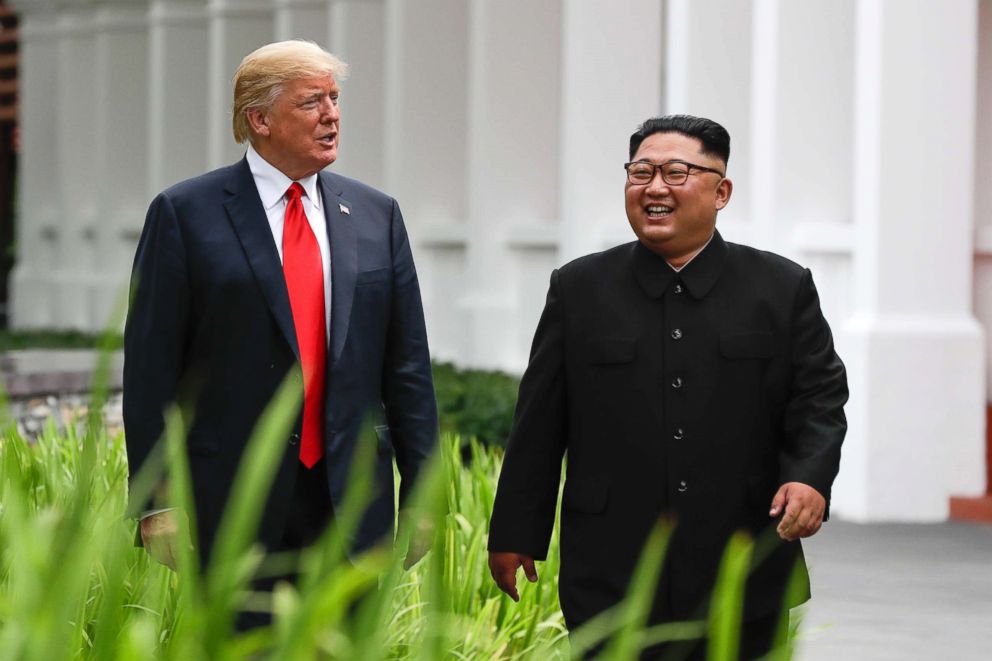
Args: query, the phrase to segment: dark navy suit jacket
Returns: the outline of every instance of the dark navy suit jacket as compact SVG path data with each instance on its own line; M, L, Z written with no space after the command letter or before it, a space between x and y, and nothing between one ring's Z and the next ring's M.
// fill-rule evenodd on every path
M131 303L125 332L124 417L130 474L136 474L163 433L163 410L177 400L192 412L187 438L201 557L207 559L242 453L259 416L290 370L299 373L297 341L283 272L268 221L246 160L180 183L159 194L151 203L136 253ZM394 520L393 456L401 475L400 500L406 499L422 464L436 444L437 416L419 284L406 231L396 200L374 189L336 174L321 172L319 178L330 243L332 295L325 424L325 451L329 489L335 507L340 504L360 428L370 418L376 425L378 452L375 495L358 530L352 549L363 550L389 534ZM263 543L275 543L281 535L298 467L299 421L287 442L263 516L259 537Z

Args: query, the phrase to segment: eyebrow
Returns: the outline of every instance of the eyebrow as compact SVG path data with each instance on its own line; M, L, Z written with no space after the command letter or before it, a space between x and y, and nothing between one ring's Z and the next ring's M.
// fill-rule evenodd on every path
M323 90L318 90L312 92L306 93L298 98L297 103L306 103L311 101L318 100L326 95ZM341 90L337 89L332 89L327 94L328 96L335 97L339 96Z

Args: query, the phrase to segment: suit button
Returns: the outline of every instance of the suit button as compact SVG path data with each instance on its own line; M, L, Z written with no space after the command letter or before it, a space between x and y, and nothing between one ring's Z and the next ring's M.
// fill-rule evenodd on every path
M292 433L289 441L290 445L294 446L299 442L300 438L300 434L296 433Z
M678 340L682 338L683 334L681 330L677 328L671 331L671 338L674 340Z
M673 289L674 293L679 294L681 294L684 290L682 285L680 284L676 284Z
M678 492L683 493L681 492L686 492L688 488L687 485L687 481L683 480L679 482Z
M671 385L673 389L680 389L683 385L683 381L680 377L676 377L672 380Z
M681 427L676 429L675 433L673 435L674 440L682 440L684 437L684 432L682 428Z

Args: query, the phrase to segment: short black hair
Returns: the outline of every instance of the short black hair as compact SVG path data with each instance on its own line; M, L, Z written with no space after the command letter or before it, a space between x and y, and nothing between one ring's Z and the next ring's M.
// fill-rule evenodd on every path
M699 140L702 146L702 153L718 157L726 164L729 160L730 148L730 135L724 127L710 119L681 114L651 118L642 123L630 137L629 158L633 159L642 142L651 135L657 133L677 133Z

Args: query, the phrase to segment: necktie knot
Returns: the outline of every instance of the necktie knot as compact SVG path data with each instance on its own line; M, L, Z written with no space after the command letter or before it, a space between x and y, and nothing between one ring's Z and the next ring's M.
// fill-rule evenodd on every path
M300 183L296 182L293 182L286 192L285 196L289 201L301 199L304 194L304 190Z

